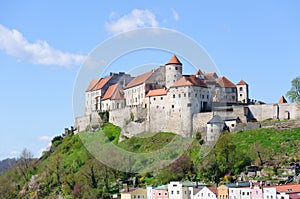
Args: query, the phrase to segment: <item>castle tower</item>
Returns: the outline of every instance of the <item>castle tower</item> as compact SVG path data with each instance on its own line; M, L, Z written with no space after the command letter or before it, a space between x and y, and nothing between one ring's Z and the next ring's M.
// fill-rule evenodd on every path
M243 103L248 103L249 99L249 90L248 86L249 87L247 83L245 81L241 80L236 86L237 86L238 102Z
M168 63L165 64L166 82L166 88L169 88L182 77L182 64L174 54L173 56Z

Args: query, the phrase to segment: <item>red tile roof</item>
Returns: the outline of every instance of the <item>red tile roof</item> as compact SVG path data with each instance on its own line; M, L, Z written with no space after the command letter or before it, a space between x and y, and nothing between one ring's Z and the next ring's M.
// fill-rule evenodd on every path
M209 80L214 80L218 78L218 75L214 72L210 72L212 73L205 73L204 76Z
M238 83L236 84L238 85L249 85L243 80L242 80Z
M171 87L177 87L186 86L190 86L205 87L205 88L207 87L203 80L202 80L194 75L185 75L181 77L178 81L174 83Z
M96 86L92 89L94 91L102 89L105 84L113 77L111 76L107 76L109 77L101 78L100 81L98 81Z
M160 96L168 94L166 93L168 92L164 89L157 89L153 90L150 90L146 96L147 97L156 96Z
M287 193L300 193L300 184L286 184L288 185L284 185L274 186L276 187L276 191L280 193L284 192Z
M103 97L102 100L110 99L115 100L124 99L123 91L118 87L121 87L117 84L113 84L115 85L112 85L108 88Z
M293 193L295 194L289 194L289 198L292 199L300 199L300 194Z
M168 61L170 62L166 63L166 65L173 64L175 64L182 65L182 64L179 60L176 55L172 55L174 56Z
M96 80L92 80L89 85L86 91L87 92L92 90L98 82L99 81L101 80L99 79L94 79Z
M216 78L216 81L221 87L226 88L236 88L236 85L230 81L230 80L223 76L221 78L220 76L217 80Z
M194 74L197 75L204 75L204 74L200 69Z
M285 96L281 96L281 98L279 100L278 104L288 103L287 102L287 100L283 97Z
M153 73L154 73L156 69L152 70L151 71L140 75L131 80L127 86L126 85L125 89L129 88L142 84L148 79L150 78Z
M217 187L207 187L209 190L215 194L217 194Z

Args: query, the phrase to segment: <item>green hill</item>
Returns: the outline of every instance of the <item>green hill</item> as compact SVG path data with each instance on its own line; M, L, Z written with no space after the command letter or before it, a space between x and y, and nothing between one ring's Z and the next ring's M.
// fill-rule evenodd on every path
M300 156L299 146L300 144L300 129L283 130L271 129L259 129L231 134L225 133L220 137L216 146L203 159L201 155L203 144L199 135L194 139L189 148L184 154L170 165L165 168L142 174L133 174L114 170L106 166L97 160L91 155L83 144L80 138L88 137L95 138L103 132L105 136L103 140L94 139L97 142L111 143L127 151L142 153L154 152L171 142L177 136L172 133L159 133L148 135L138 135L118 143L121 129L107 122L101 130L90 134L84 132L74 135L70 135L62 139L58 136L52 140L52 147L50 151L44 153L42 157L38 160L31 160L27 166L20 163L14 168L6 172L0 176L0 198L24 198L28 197L35 198L57 198L58 194L66 198L107 198L114 193L118 193L120 187L123 183L132 184L132 186L142 186L166 183L172 180L199 180L213 183L222 180L226 174L232 176L228 180L234 180L241 171L245 171L245 167L251 164L259 166L262 164L267 165L281 165L297 160ZM27 180L24 176L24 172L28 178Z

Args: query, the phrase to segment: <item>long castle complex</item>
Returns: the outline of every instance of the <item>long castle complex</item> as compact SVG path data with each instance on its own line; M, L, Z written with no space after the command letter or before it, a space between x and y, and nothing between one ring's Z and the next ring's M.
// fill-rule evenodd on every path
M231 129L234 128L237 122L261 121L267 119L295 119L300 118L299 108L294 104L288 104L283 97L278 104L264 104L249 99L249 85L243 80L235 84L225 77L219 77L215 72L207 73L198 70L195 74L189 75L182 75L182 64L175 55L167 63L139 76L133 77L122 72L118 73L111 73L110 76L91 81L85 93L86 98L85 103L85 115L76 119L75 127L80 131L84 130L89 125L100 120L98 112L109 112L109 121L121 127L123 135L131 136L141 132L173 132L181 135L185 137L191 137L191 133L207 126L207 140L213 139L214 134L226 125Z

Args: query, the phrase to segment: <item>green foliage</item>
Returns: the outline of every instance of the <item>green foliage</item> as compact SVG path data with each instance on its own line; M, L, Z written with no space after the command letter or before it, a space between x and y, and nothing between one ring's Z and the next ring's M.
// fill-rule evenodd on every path
M277 164L297 160L300 156L300 129L283 130L271 129L256 129L232 134L228 133L224 133L219 139L216 145L207 156L201 157L201 148L203 145L198 141L203 139L199 133L186 152L179 158L166 168L143 174L133 174L120 172L112 169L104 165L92 157L82 143L79 136L82 132L76 135L70 135L66 137L57 145L53 151L47 152L43 159L34 162L26 171L26 176L30 177L37 174L40 183L38 195L41 198L53 198L59 194L66 198L108 198L114 193L118 193L119 183L125 183L129 182L136 177L136 185L140 186L165 184L172 180L194 180L196 179L210 183L222 181L227 182L234 181L239 173L245 170L246 165L264 163L269 161L276 161ZM171 133L141 134L118 143L121 129L110 123L106 123L100 128L106 137L117 146L129 151L133 151L137 153L146 153L160 149L174 139L175 134ZM0 176L0 196L4 198L24 198L31 194L35 194L37 190L25 190L28 184L21 173L15 168ZM278 168L271 168L269 174L279 173ZM25 191L25 195L18 195L23 188ZM57 143L60 137L53 139L53 143Z
M134 113L132 112L130 112L130 117L131 121L134 121Z
M121 128L112 124L113 123L106 123L102 126L102 130L105 135L109 140L111 142L118 143L119 138L121 130Z
M300 77L296 77L296 78L292 80L291 85L292 85L291 89L287 92L286 96L288 97L291 102L300 102Z

